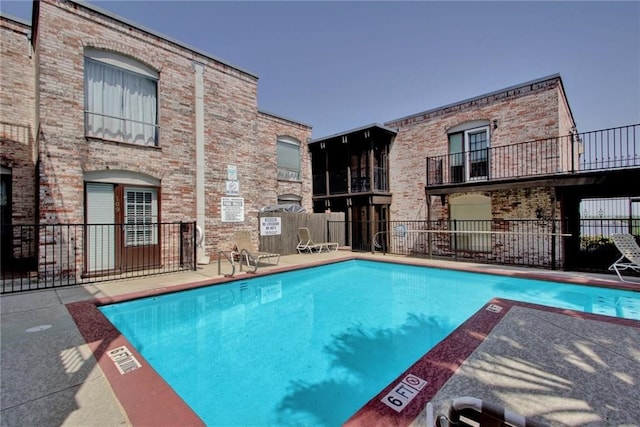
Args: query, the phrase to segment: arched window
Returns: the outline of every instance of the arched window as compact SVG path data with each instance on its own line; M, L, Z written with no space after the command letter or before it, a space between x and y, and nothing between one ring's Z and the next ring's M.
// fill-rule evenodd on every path
M87 137L97 138L146 145L158 145L158 112L157 91L158 73L149 67L128 57L104 50L85 49L85 133Z
M277 152L278 170L277 174L278 180L296 181L300 181L300 167L301 163L300 156L300 142L293 138L282 136L277 138Z
M301 205L302 197L298 195L294 194L281 194L283 195L278 195L277 200L278 204L289 205L296 205L300 206Z

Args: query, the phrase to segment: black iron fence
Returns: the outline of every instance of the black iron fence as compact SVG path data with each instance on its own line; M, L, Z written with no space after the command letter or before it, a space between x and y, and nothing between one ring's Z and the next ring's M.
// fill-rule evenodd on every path
M560 232L563 228L560 220L504 220L466 221L460 220L440 221L409 221L329 223L329 235L345 228L349 246L356 251L370 251L394 254L433 257L491 263L549 268L561 268L563 264L562 247L565 236Z
M196 269L195 222L180 222L175 223L121 224L49 224L27 225L2 225L2 258L0 282L0 293L7 293L72 285Z
M485 148L480 150L462 151L437 156L427 157L426 164L427 186L448 185L483 180L502 180L526 177L569 174L580 172L621 169L640 166L640 124L595 131Z
M583 218L580 222L580 242L578 266L581 270L590 271L604 271L614 262L621 256L610 235L621 233L627 233L636 236L636 240L640 243L640 218L609 218L601 217L603 218Z
M640 244L640 217L631 218L581 219L579 237L562 232L568 227L564 220L537 219L497 220L480 220L356 222L329 221L328 226L328 241L337 241L337 236L342 236L341 245L350 246L353 251L379 252L400 255L438 258L465 261L555 269L566 268L595 272L607 272L609 266L621 255L611 238L611 234L626 233L634 235ZM575 254L571 265L566 265L565 258L570 253Z
M330 171L326 173L317 174L313 175L313 195L330 195L352 193L360 193L374 191L383 191L385 192L389 190L388 179L388 169L381 167L374 167L370 177L369 175L357 176L350 174L345 170ZM350 175L350 186L346 185L349 180ZM373 179L373 187L371 183L371 176ZM328 177L328 188L327 185L327 175Z

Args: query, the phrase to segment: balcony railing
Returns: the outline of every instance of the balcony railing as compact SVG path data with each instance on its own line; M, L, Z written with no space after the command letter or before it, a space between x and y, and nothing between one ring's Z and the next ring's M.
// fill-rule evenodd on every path
M0 272L0 293L7 293L72 285L196 269L195 223L191 222L145 224L143 228L138 227L133 231L145 233L149 230L149 238L133 242L128 238L132 225L122 224L56 224L2 225L2 262Z
M571 174L575 173L640 167L640 124L557 137L487 148L480 150L458 152L437 156L427 157L426 162L427 187L482 181L495 181L519 178Z
M337 171L329 172L329 191L327 194L326 176L324 173L313 175L313 192L314 196L343 194L349 193L364 193L372 191L369 176L351 176L350 187L347 187L347 170L342 171ZM373 191L388 192L388 177L386 168L378 167L373 167Z

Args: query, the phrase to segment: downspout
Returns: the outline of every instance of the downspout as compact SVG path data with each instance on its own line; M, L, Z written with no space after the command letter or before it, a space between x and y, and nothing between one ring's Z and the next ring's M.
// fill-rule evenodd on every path
M200 236L196 252L197 263L202 265L209 264L210 259L205 252L205 206L206 202L205 197L205 149L204 126L204 85L203 80L204 64L193 62L195 90L195 128L196 162L196 226L200 228Z

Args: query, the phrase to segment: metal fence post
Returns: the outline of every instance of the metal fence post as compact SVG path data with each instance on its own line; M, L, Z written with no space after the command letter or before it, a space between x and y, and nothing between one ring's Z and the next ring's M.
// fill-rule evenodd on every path
M458 220L454 219L452 220L453 226L453 233L451 234L453 239L454 253L454 260L458 260L457 237L457 221Z

